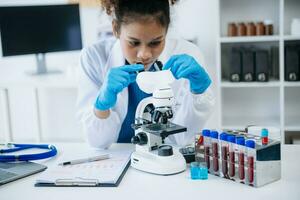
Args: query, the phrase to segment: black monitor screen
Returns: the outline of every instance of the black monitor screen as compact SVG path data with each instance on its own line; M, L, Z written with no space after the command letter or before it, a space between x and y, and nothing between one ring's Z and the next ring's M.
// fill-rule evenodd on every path
M80 22L79 5L75 4L68 5L30 6L22 6L0 7L0 26L3 56L7 56L29 54L63 51L80 50L82 47Z

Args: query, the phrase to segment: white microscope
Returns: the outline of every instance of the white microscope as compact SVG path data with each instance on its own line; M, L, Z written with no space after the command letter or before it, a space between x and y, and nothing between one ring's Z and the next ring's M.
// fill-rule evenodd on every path
M132 125L135 130L135 135L131 140L132 143L136 145L136 151L131 154L131 166L139 170L160 175L170 175L182 172L186 169L186 162L182 154L176 149L169 145L164 144L164 139L170 135L187 131L186 127L175 124L169 121L173 116L172 107L174 101L173 92L170 85L174 80L172 73L168 70L152 72L142 72L138 74L136 81L141 90L147 93L152 93L153 95L142 100L137 106L135 124Z

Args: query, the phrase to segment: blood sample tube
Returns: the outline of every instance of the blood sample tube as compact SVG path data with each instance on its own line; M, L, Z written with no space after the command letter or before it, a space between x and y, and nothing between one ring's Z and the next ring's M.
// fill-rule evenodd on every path
M227 152L228 147L227 138L228 134L224 132L222 134L221 132L219 139L220 137L221 143L221 154L222 168L222 172L224 177L227 178L228 176L228 150Z
M236 140L236 142L238 146L238 170L239 178L241 182L244 182L245 174L244 162L245 154L245 141L244 137L237 137Z
M246 148L247 158L247 164L248 168L247 175L249 185L253 185L254 179L254 168L255 152L255 141L251 140L247 140L245 144Z
M265 128L261 130L261 135L262 145L267 145L268 143L268 129L265 129Z
M210 167L210 148L211 144L210 135L210 130L204 129L202 132L203 137L204 149L204 156L208 171L209 171Z
M234 135L230 135L227 138L228 143L229 141L229 177L233 178L235 175L235 149L236 137Z
M212 157L213 163L212 161L213 167L213 171L218 173L219 169L219 162L218 160L219 156L218 152L219 148L218 145L219 147L218 141L219 143L218 136L218 132L216 131L211 131L210 135L211 139L212 151Z

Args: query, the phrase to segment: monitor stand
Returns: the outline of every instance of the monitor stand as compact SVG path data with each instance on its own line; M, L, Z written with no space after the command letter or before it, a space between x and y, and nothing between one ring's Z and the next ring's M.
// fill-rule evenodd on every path
M55 74L59 74L63 72L59 70L47 70L45 55L44 53L39 53L37 54L36 55L37 71L33 71L28 73L31 75L44 75Z

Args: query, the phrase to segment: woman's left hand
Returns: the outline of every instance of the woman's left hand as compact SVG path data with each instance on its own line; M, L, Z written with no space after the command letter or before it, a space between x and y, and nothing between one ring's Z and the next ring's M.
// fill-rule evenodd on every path
M182 54L180 55L176 55L172 56L164 66L163 69L164 70L170 69L173 75L176 79L184 78L189 79L191 92L197 94L201 94L208 88L211 83L211 80L209 76L203 67L201 67L193 57L186 54Z

